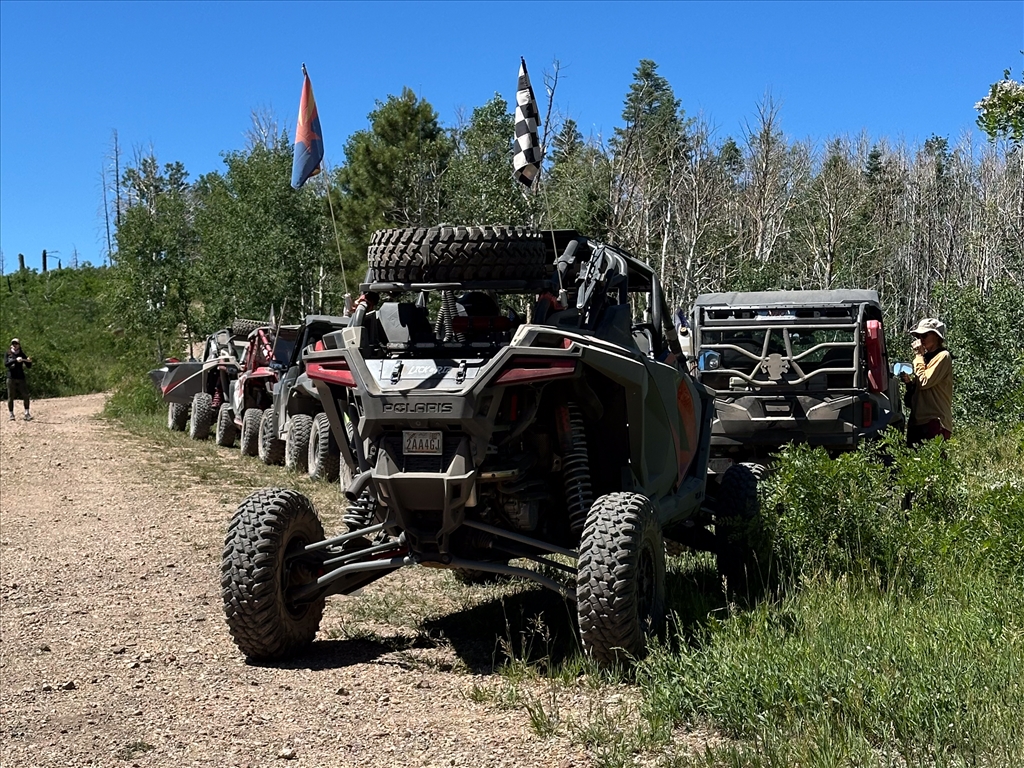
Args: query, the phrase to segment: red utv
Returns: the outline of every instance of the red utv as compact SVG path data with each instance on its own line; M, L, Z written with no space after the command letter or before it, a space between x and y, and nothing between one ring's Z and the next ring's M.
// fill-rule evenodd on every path
M198 440L207 439L220 405L227 399L230 386L239 372L239 361L245 354L247 345L246 336L254 329L264 324L260 321L236 320L232 326L210 335L207 339L201 359L191 359L186 362L167 361L163 367L150 372L150 376L160 391L164 401L168 403L168 428L174 431L184 431L187 427L191 438Z
M247 347L237 378L229 383L229 397L218 407L216 441L219 446L232 447L239 433L242 455L254 456L258 454L267 463L281 463L283 459L283 444L279 446L263 427L263 413L272 406L274 389L287 365L297 338L297 326L281 326L276 329L270 326L263 326L249 333Z

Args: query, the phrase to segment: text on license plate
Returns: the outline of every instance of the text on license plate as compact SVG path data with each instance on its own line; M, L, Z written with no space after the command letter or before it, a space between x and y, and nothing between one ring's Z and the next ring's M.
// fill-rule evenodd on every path
M442 455L442 431L403 431L403 454L436 455Z

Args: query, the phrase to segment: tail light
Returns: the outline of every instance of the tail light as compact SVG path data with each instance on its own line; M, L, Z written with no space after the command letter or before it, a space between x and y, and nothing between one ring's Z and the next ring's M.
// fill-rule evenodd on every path
M308 363L306 367L306 374L310 379L319 380L329 383L354 388L356 383L347 361L343 359L325 363Z
M869 401L862 403L863 409L863 426L866 428L871 427L873 423L873 403Z
M576 361L571 359L547 357L535 358L515 357L499 374L493 382L498 385L533 382L572 377L576 371Z

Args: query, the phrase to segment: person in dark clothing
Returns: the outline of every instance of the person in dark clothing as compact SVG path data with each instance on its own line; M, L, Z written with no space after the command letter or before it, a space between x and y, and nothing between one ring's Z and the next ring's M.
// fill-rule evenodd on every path
M25 367L31 367L33 361L22 350L18 339L14 337L11 341L10 347L5 356L5 366L7 370L7 401L10 420L15 420L14 409L14 403L16 399L22 399L24 407L24 420L31 421L30 402L26 380Z

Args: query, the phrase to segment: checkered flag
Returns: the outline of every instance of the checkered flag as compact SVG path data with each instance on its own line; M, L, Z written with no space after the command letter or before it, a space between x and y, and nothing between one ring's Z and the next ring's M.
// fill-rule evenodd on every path
M529 187L539 174L543 154L538 135L538 128L541 124L537 102L532 88L524 59L522 57L516 96L517 104L515 114L515 152L513 162L513 176L519 181Z

